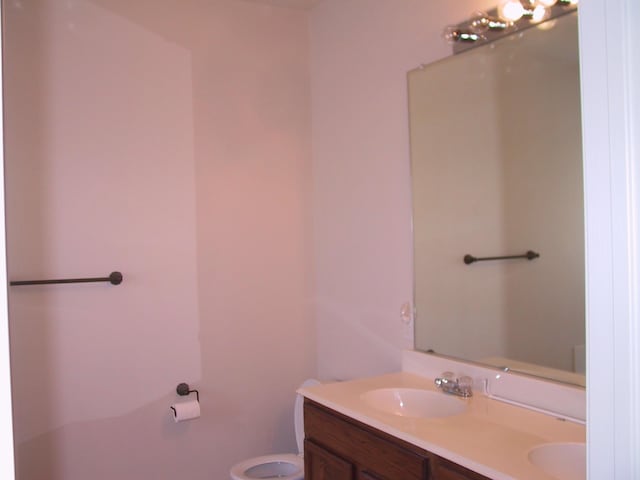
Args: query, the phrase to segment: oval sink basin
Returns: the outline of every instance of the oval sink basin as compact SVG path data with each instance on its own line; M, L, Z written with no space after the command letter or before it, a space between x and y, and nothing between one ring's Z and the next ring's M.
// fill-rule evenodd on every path
M550 443L533 448L528 454L528 458L531 463L558 480L586 480L586 451L585 444L581 443Z
M464 412L467 407L465 400L442 393L426 390L406 388L385 388L368 391L362 394L361 398L370 407L382 412L399 416L419 418L436 418L452 416Z

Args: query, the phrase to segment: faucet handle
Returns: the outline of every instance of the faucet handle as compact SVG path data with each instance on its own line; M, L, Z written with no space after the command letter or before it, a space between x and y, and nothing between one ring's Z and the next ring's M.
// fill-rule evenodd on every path
M454 394L466 398L472 396L473 379L468 376L463 376L459 378L455 378L455 375L451 372L444 372L441 377L436 378L434 382L440 389L446 393Z
M461 391L467 392L471 392L473 388L473 379L469 376L461 376L458 380L458 385Z
M450 384L455 384L456 382L455 374L453 372L447 371L443 372L441 376L435 379L434 382L437 386L440 386Z
M441 378L447 381L448 382L454 382L456 381L456 377L454 373L450 371L446 371L442 373Z

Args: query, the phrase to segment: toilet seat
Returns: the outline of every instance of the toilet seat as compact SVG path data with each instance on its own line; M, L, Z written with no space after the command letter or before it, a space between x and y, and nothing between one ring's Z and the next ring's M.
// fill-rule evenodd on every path
M281 480L302 480L304 477L304 462L302 456L293 454L276 454L256 457L237 464L230 470L232 480L276 479Z
M230 471L231 480L239 480L270 479L287 480L304 480L303 444L304 440L303 409L304 399L301 394L297 394L294 407L294 419L295 433L299 454L283 454L269 455L248 459L233 466ZM312 386L321 384L318 380L313 379L309 379L302 383L301 388Z

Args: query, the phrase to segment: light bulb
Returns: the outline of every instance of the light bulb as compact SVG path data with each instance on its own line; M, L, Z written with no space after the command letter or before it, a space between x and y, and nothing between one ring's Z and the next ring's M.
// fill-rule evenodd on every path
M475 33L482 33L488 30L490 21L488 15L484 12L478 11L473 16L469 25L470 30Z
M545 7L550 7L554 5L557 1L558 0L537 0L537 3Z
M469 30L474 33L482 34L488 31L502 31L512 26L512 23L503 20L499 18L491 17L486 13L478 10L474 15L468 25Z
M498 9L498 13L500 17L506 20L514 22L520 19L525 14L525 10L522 4L519 0L509 0L499 5Z
M543 5L539 5L534 8L531 18L531 20L535 23L537 23L541 21L545 18L546 14L546 9Z
M486 32L489 28L491 21L488 15L484 12L477 12L473 14L469 23L469 29L474 33L481 33Z
M452 26L447 26L444 30L442 34L442 36L446 42L452 44L457 42L459 37L460 31L457 26L456 26L450 25Z

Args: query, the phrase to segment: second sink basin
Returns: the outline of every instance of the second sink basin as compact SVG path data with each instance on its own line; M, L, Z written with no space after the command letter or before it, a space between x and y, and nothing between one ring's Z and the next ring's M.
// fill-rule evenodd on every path
M551 443L536 447L529 452L528 457L530 462L538 467L542 470L559 480L586 480L586 451L585 444L581 443Z
M427 390L407 388L385 388L367 391L360 397L369 406L379 411L399 416L419 418L438 418L456 415L464 412L467 407L466 401L457 397L451 396L444 393Z

